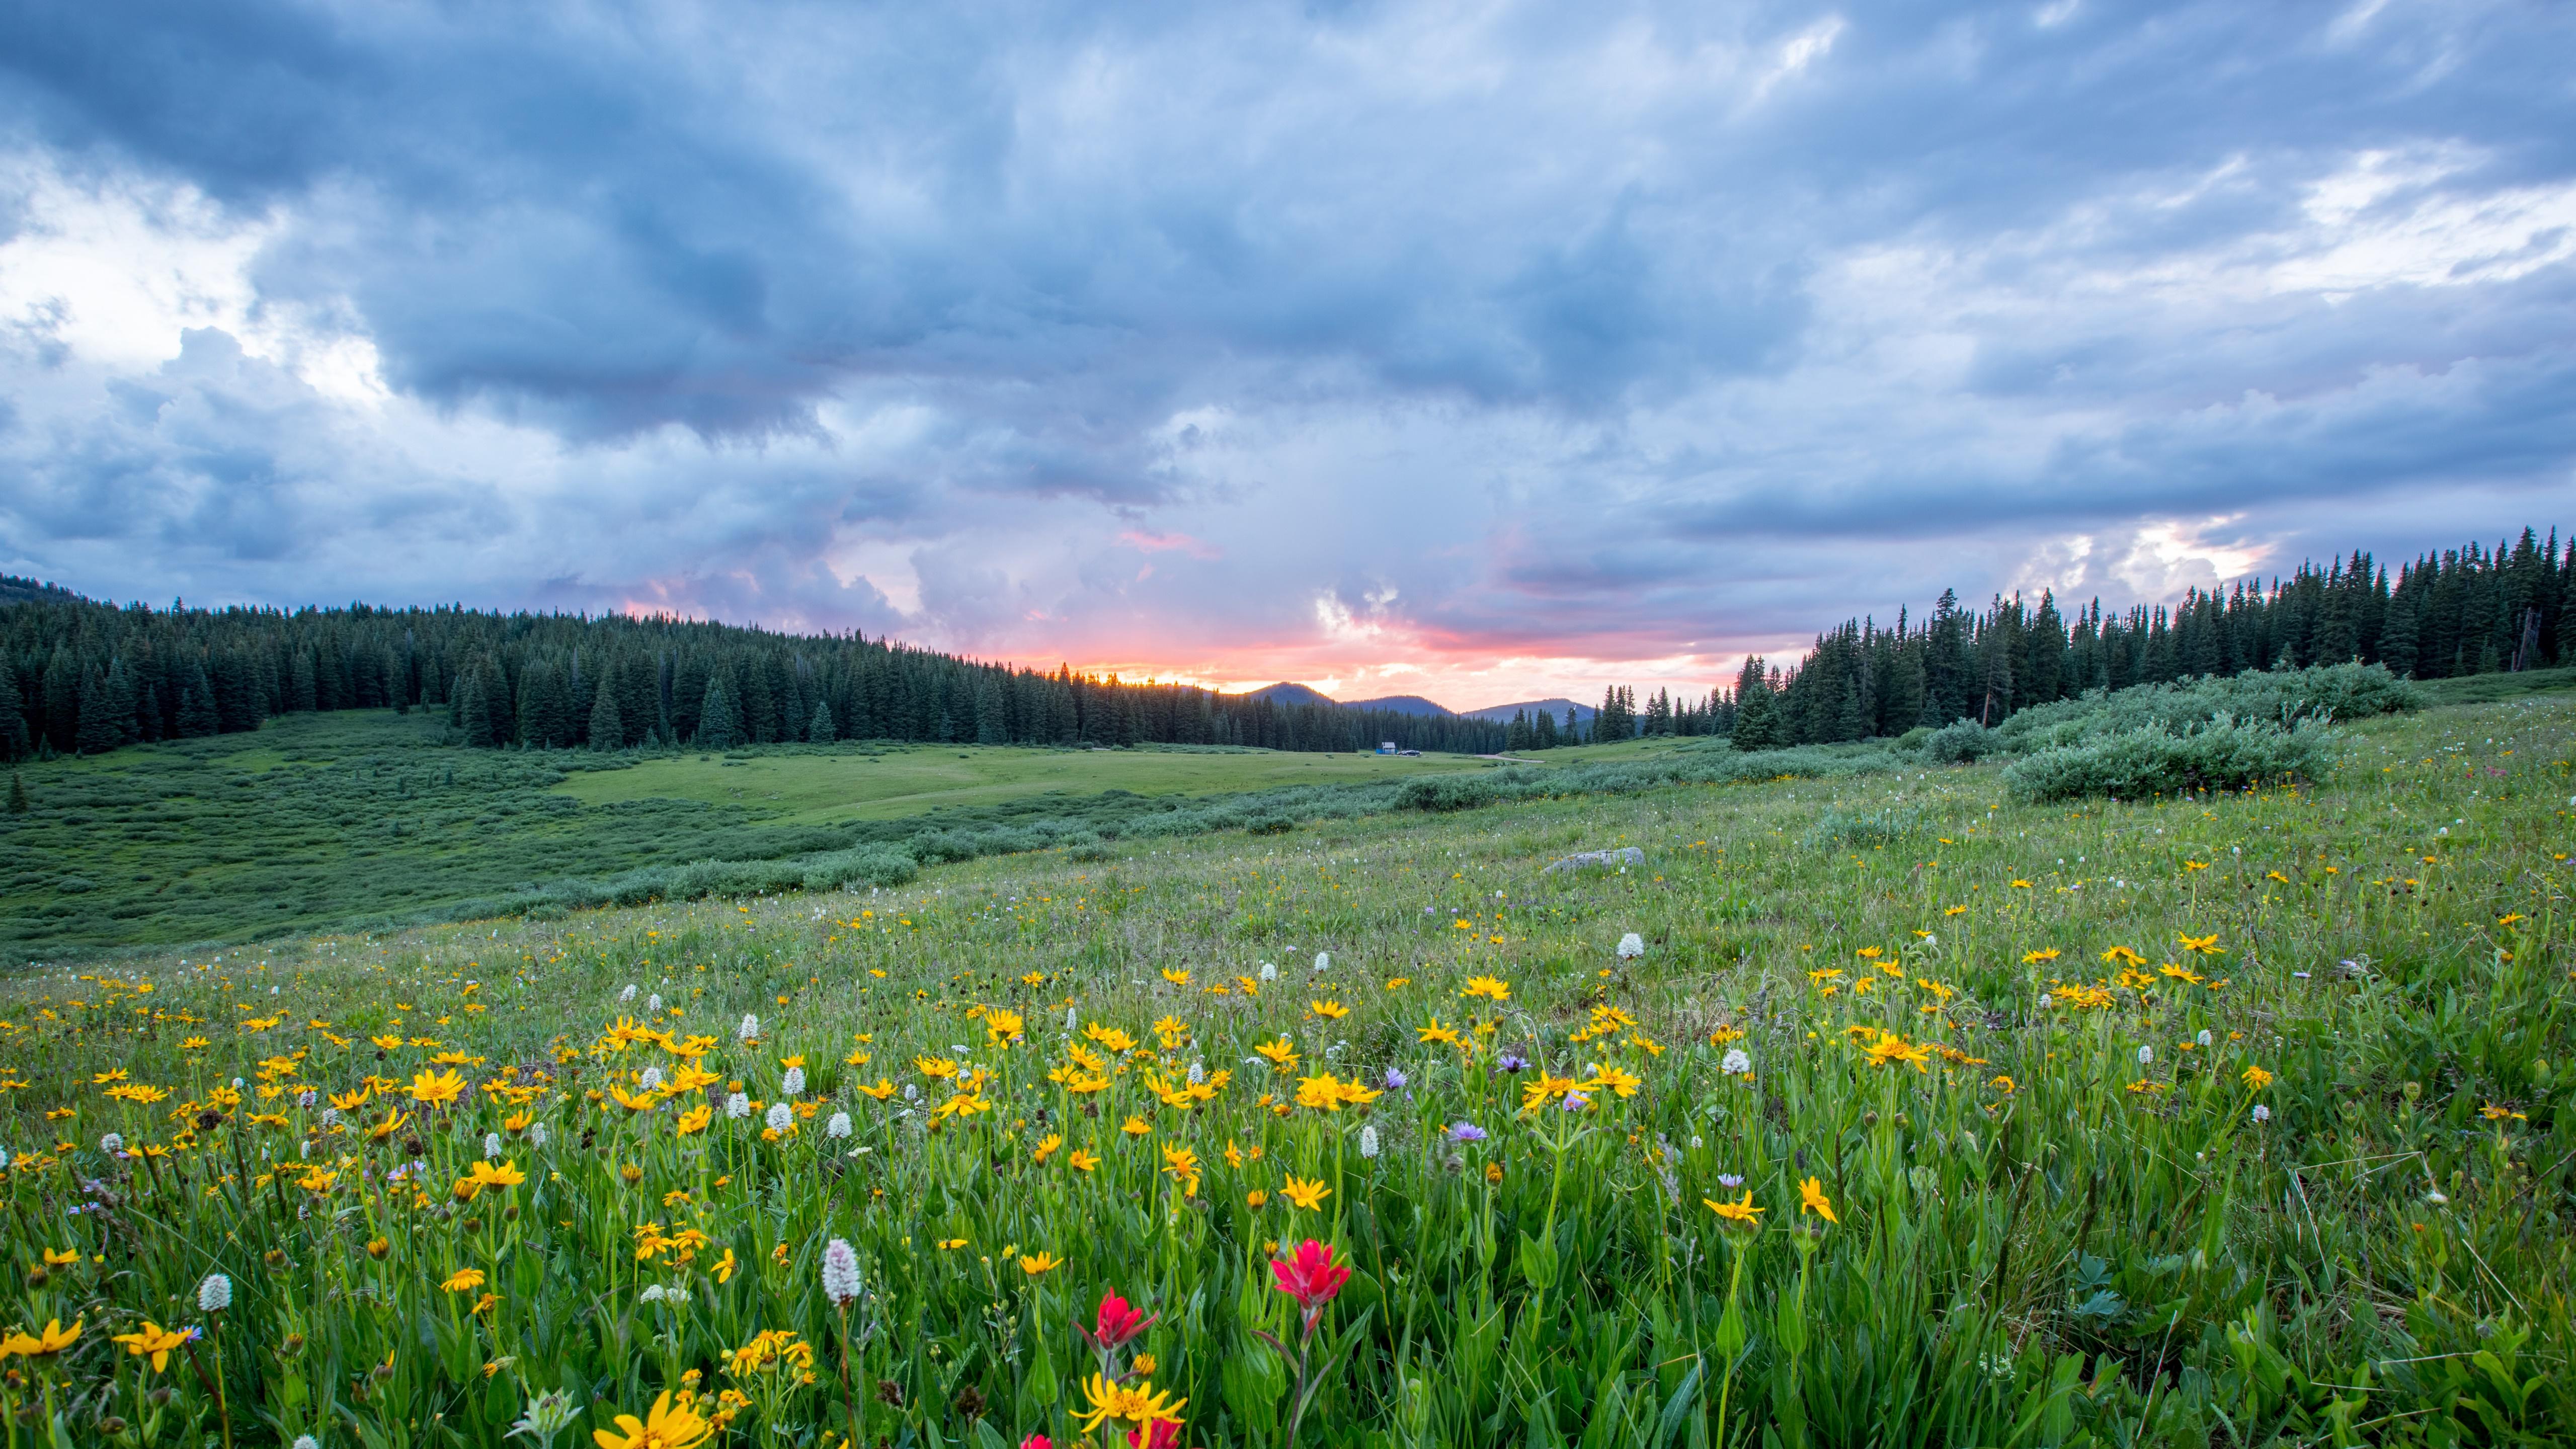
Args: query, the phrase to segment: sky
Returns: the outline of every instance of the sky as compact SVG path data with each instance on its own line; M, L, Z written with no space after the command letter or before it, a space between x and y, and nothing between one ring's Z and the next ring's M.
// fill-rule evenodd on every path
M2024 590L2124 606L2364 547L2390 560L2576 516L2576 8L2469 0L2168 4L1377 4L441 4L24 0L0 20L0 569L122 600L664 611L791 630L856 629L977 656L1242 688L1293 678L1344 698L1419 692L1459 709L1627 685L1704 693L1750 651L1791 654L1842 618Z

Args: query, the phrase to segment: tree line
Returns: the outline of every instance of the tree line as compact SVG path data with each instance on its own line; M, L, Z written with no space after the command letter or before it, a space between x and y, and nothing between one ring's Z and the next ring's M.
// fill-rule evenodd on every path
M2097 599L2066 616L2047 591L2033 604L2017 594L1972 612L1946 591L1927 617L1912 621L1902 610L1893 629L1856 619L1820 636L1802 661L1788 668L1749 658L1721 703L1718 732L1747 749L1854 740L1971 719L1993 726L2017 710L2099 690L2266 669L2361 661L2418 679L2576 664L2576 629L2566 624L2576 599L2576 539L2562 549L2554 528L2544 542L2526 528L2517 542L2428 553L2390 573L2364 551L2323 565L2304 563L2287 579L2242 581L2224 590L2189 590L2180 602L2107 613Z
M1726 736L1744 750L1851 741L1974 719L1993 726L2020 709L2100 690L2223 674L2359 660L2419 679L2576 664L2576 540L2562 547L2554 528L2545 540L2527 527L2515 542L2426 553L2391 575L2367 552L2300 567L2287 578L2242 581L2222 590L2191 589L2177 603L2106 612L2098 598L2066 615L2045 590L2034 604L2016 593L1972 612L1946 591L1925 618L1901 610L1893 628L1856 618L1818 636L1804 658L1792 664L1748 657L1731 684L1696 698L1660 690L1640 708L1632 687L1611 686L1587 730L1570 711L1564 721L1523 712L1507 723L1506 749L1516 751L1646 736Z
M1118 746L1142 744L1233 745L1296 751L1372 750L1385 741L1424 751L1492 753L1506 734L1500 723L1257 700L1190 687L980 662L851 634L796 635L665 617L505 614L452 607L299 609L114 606L11 579L0 582L0 760L59 753L100 753L131 744L245 731L276 715L357 708L442 709L467 746L619 749L654 745L722 749L754 744L879 739L914 742Z
M1746 750L1887 736L1972 718L1994 726L2017 710L2102 688L2360 659L2421 679L2576 663L2576 544L2524 529L2518 541L2427 553L2390 574L2366 552L2220 590L2189 590L2179 602L2106 612L2098 599L2065 614L2049 592L1968 609L1946 591L1927 616L1846 620L1790 665L1749 657L1732 682L1696 697L1609 688L1592 722L1523 711L1507 722L1275 702L1195 688L975 661L857 634L794 635L666 617L505 614L454 607L298 609L113 606L20 578L0 577L0 761L250 730L277 714L356 708L443 709L466 745L612 749L877 739L948 743L1075 745L1201 744L1322 752L1398 748L1479 754L1648 736L1725 736Z

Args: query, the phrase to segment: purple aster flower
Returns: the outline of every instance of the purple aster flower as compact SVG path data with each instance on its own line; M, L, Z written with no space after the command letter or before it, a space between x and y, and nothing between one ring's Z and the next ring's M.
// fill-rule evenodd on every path
M1499 1057L1498 1063L1506 1073L1517 1073L1528 1068L1529 1064L1528 1060L1516 1053L1506 1052Z
M1744 1180L1740 1175L1730 1174L1720 1174L1718 1178L1719 1183L1726 1189L1732 1190L1741 1186Z
M1486 1140L1489 1134L1483 1129L1468 1121L1462 1120L1448 1128L1448 1134L1453 1143L1464 1144Z
M1404 1090L1410 1083L1406 1075L1400 1068L1390 1067L1384 1073L1384 1087L1388 1090Z

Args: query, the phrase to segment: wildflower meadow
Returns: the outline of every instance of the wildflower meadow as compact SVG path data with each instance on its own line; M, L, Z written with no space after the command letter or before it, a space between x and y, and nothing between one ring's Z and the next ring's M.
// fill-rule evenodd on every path
M2567 941L2576 700L2543 695L2336 726L2329 769L2236 792L2034 803L1987 764L1513 802L940 866L912 883L29 967L0 987L0 1236L16 1279L0 1344L0 1419L13 1446L1154 1446L2535 1444L2576 1440L2568 1063L2576 965ZM1560 856L1632 846L1643 860L1542 873Z

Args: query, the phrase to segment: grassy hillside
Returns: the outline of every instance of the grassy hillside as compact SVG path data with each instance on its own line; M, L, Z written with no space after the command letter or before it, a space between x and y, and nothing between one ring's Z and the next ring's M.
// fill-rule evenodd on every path
M2022 805L1987 765L1331 819L1288 835L1140 840L1106 861L1031 854L939 867L913 886L290 942L0 985L8 1252L35 1270L14 1317L84 1326L68 1351L26 1363L76 1440L199 1444L224 1404L246 1437L491 1445L540 1392L564 1392L571 1444L674 1391L667 1428L719 1420L729 1443L1071 1443L1090 1403L1181 1421L1181 1444L1283 1445L1297 1378L1255 1333L1299 1343L1299 1320L1265 1262L1314 1237L1354 1271L1322 1310L1300 1445L2510 1443L2574 1440L2576 1122L2567 1118L2576 964L2567 939L2576 702L2552 694L2351 725L2331 784L2121 805ZM1156 1318L1109 1366L1160 1408L1112 1393L1072 1331L1112 1289ZM220 1332L159 1372L103 1340L146 1319ZM1541 873L1569 848L1640 846L1626 872ZM848 1243L861 1288L844 1313L820 1291L831 1244ZM207 1272L228 1274L233 1305L218 1321L194 1306Z
M767 860L849 844L848 823L906 817L971 820L1016 809L1067 815L1132 813L1156 797L1378 780L1479 766L1450 757L1406 759L1245 751L1083 751L844 743L668 757L470 750L442 744L444 724L430 714L351 711L280 716L254 732L19 765L31 811L0 815L0 953L24 959L84 948L223 941L508 906L513 894L540 883L705 860Z
M649 758L628 769L572 775L555 789L590 806L654 799L694 800L712 805L739 804L770 819L796 823L898 819L938 810L996 804L1051 792L1080 796L1115 789L1142 795L1204 795L1387 779L1420 772L1483 768L1477 760L1451 756L1395 757L1240 750L1060 750L1023 747L891 746L875 749L775 750Z

